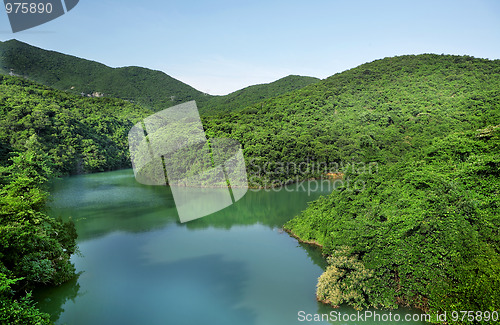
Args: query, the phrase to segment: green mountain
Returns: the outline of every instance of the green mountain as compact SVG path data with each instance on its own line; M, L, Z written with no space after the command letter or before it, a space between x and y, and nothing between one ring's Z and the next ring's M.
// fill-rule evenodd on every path
M94 172L129 167L130 161L128 153L127 134L131 127L141 119L151 114L150 110L135 105L129 102L112 98L90 98L72 94L37 84L20 77L0 75L0 324L50 324L49 315L39 312L35 307L27 291L39 286L58 285L77 277L70 257L76 250L76 231L73 222L65 222L48 216L45 211L48 194L47 181L55 176L71 173Z
M499 82L500 62L459 56L425 54L425 55L394 57L375 61L335 75L312 85L248 107L237 113L203 119L209 134L214 137L231 137L243 143L245 155L254 159L249 167L261 176L266 174L269 182L279 181L283 183L294 181L298 177L306 178L319 176L325 172L324 165L335 168L347 167L350 162L386 164L399 161L408 155L414 156L432 143L435 138L443 138L451 132L469 131L498 124L499 112L495 105L499 99ZM301 162L309 162L309 168L298 169ZM291 165L284 169L274 162ZM265 177L259 177L256 181L265 181Z
M205 119L205 125L212 137L233 137L243 143L250 183L254 186L274 186L322 176L328 173L341 173L344 178L334 180L338 188L327 197L311 203L308 209L283 227L302 241L321 245L330 265L318 281L317 299L332 305L349 304L358 308L395 308L399 305L411 305L430 313L458 310L499 310L500 303L500 204L500 62L463 56L425 54L387 58L362 65L301 89L249 107L240 112ZM312 186L329 186L326 182L316 181ZM477 323L488 324L486 319Z
M45 50L14 40L0 42L0 73L17 75L48 86L71 93L97 97L102 96L119 98L133 102L155 111L192 100L196 100L201 113L218 114L240 109L268 98L274 97L308 85L319 80L311 77L289 76L269 84L251 86L233 93L226 96L211 96L203 93L169 76L163 72L137 67L112 68L99 63L52 51Z
M208 114L220 114L237 111L243 109L248 106L261 102L266 99L276 97L295 90L300 89L314 83L318 82L320 79L312 77L299 76L295 75L291 75L267 84L253 85L224 96L214 96L205 101L200 104L200 112Z
M308 209L283 227L301 240L321 245L330 265L318 281L317 298L332 305L348 304L358 307L394 308L400 305L413 305L427 312L467 310L500 310L500 203L500 61L461 56L425 54L387 58L368 63L276 97L263 99L252 95L252 88L241 91L245 104L226 114L206 115L202 118L208 137L231 137L242 143L250 182L252 186L274 186L337 173L344 177L335 181L338 187L331 195L311 203ZM128 165L127 133L131 126L152 111L126 101L110 98L89 98L35 84L22 78L3 76L0 80L0 142L1 180L0 221L0 274L1 301L18 283L35 285L40 282L59 283L71 273L67 253L55 269L49 268L51 262L63 248L72 251L71 237L53 237L54 232L41 230L40 221L47 222L40 211L45 201L41 187L51 170L59 173L108 170ZM38 256L30 243L38 241L46 242L47 252ZM18 232L29 234L26 240L13 241ZM55 229L66 227L71 235L71 227L58 223L49 226ZM318 180L316 186L328 186Z
M32 82L23 78L0 75L0 160L6 161L14 152L23 152L27 143L34 137L42 150L48 155L54 171L60 174L66 174L101 171L129 167L130 161L128 152L127 135L131 127L142 118L150 115L151 111L123 100L111 98L90 98L71 94Z
M0 42L0 70L4 73L12 73L16 75L25 77L33 81L62 90L77 94L93 95L119 98L135 102L153 110L158 110L191 100L203 101L205 95L193 88L167 75L163 72L137 67L111 68L99 63L52 51L45 50L14 40Z

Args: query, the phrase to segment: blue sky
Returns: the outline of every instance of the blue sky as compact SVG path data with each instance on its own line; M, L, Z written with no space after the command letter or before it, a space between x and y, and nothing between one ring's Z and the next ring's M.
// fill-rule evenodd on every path
M500 59L500 1L496 0L437 0L337 1L256 0L243 2L224 0L205 1L197 0L152 0L148 1L114 0L80 0L79 4L64 16L30 30L12 34L5 10L0 10L0 41L15 38L33 45L97 61L113 67L135 65L160 70L202 91L212 94L225 94L253 84L270 82L290 74L308 75L323 78L373 60L394 55L429 53L463 54L492 59Z

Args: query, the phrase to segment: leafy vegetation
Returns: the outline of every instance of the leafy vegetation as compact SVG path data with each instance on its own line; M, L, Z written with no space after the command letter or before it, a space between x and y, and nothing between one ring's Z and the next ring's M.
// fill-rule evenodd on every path
M358 307L394 307L399 303L417 306L427 311L480 310L498 310L500 301L496 293L500 292L500 225L498 197L500 193L500 126L474 131L454 133L443 139L438 139L418 157L386 166L377 174L353 175L356 180L361 180L367 185L363 191L340 191L318 201L301 215L285 226L301 238L316 241L323 246L324 252L336 257L330 259L331 265L319 281L317 298L335 305L348 302ZM339 287L350 287L355 293L347 298L337 295L333 289ZM356 275L359 263L373 272L373 276L363 277ZM333 277L341 271L341 277Z
M331 265L319 280L317 295L319 300L335 305L347 303L357 307L394 308L401 304L416 306L427 311L476 310L498 310L500 306L497 294L500 290L499 230L499 171L498 122L500 118L500 62L457 56L427 54L389 58L368 63L297 91L252 106L238 113L204 119L212 137L231 137L243 143L252 183L263 186L280 184L306 178L318 177L327 172L344 173L343 189L313 203L304 213L285 225L286 229L305 242L315 242L321 245Z
M0 194L0 320L7 324L48 324L48 316L37 311L31 302L30 294L23 296L22 293L41 285L56 285L71 279L74 275L74 268L69 260L76 248L76 231L71 221L64 223L60 220L53 219L44 213L45 204L48 194L45 188L45 183L53 173L48 156L43 150L35 134L28 139L22 152L12 153L12 157L0 169L1 181Z
M126 135L133 123L152 112L120 100L112 99L83 98L38 85L18 77L0 76L0 322L7 324L49 324L48 315L39 312L33 305L29 291L40 285L58 285L75 277L74 268L69 259L76 249L76 231L72 222L63 222L48 216L45 212L45 206L48 195L46 183L51 177L68 173L91 172L114 169L129 166Z
M12 299L11 294L12 289L11 286L15 285L20 280L18 279L13 280L8 278L4 273L0 273L0 321L4 324L34 324L41 325L50 324L49 315L41 312L37 309L35 307L31 298L31 293L29 293L25 296L18 299Z
M39 83L75 94L82 94L86 96L103 96L124 99L155 111L159 111L166 108L192 100L196 100L201 113L216 114L240 109L265 99L277 96L303 87L319 80L311 77L292 76L286 77L270 84L252 86L224 96L212 96L203 93L182 82L171 77L162 72L138 67L111 68L103 64L52 51L45 50L14 40L0 42L0 73L22 76Z
M253 185L265 186L321 176L326 170L369 169L371 162L380 165L397 162L407 156L414 156L431 143L435 137L444 137L452 131L464 131L497 124L499 117L499 78L500 66L498 62L467 57L436 55L424 55L389 58L362 65L301 89L249 107L240 112L219 116L207 117L203 119L208 136L217 138L230 137L242 143Z
M416 306L427 311L474 310L498 310L500 286L499 179L500 62L461 56L424 54L388 58L368 63L318 82L300 79L304 88L289 92L298 81L285 78L274 85L252 88L214 99L213 106L207 105L208 97L200 97L199 107L205 106L204 127L209 138L232 138L242 143L251 186L273 186L321 176L329 172L341 172L344 176L342 189L312 203L306 211L286 224L285 228L303 241L320 243L330 265L318 281L317 298L333 305L347 303L357 307L394 308L402 304ZM72 226L44 218L42 209L46 195L42 185L51 174L103 171L128 166L127 134L133 124L153 112L125 101L108 98L86 98L34 84L23 78L0 77L0 158L2 162L2 226L9 235L2 235L3 245L9 245L25 229L31 246L14 247L8 254L20 254L15 265L1 254L5 277L0 278L2 298L26 307L26 317L46 317L32 315L29 298L11 297L8 292L40 283L60 283L68 278L72 270L67 258L72 252ZM65 90L86 84L74 71L65 75L81 85L60 84ZM159 108L172 105L142 98L139 102ZM199 98L191 93L179 97L184 101ZM146 98L167 98L157 93ZM55 60L72 60L52 54ZM148 88L149 79L137 85ZM60 265L53 259L63 255ZM5 61L5 42L1 54ZM227 114L214 114L219 109ZM33 63L27 60L26 69ZM101 74L91 79L100 80Z
M500 304L497 294L500 290L500 241L499 232L500 220L498 199L500 188L499 121L500 109L498 62L459 57L420 56L415 63L434 58L434 65L425 64L418 69L408 61L409 57L401 58L413 72L407 75L394 72L386 75L394 78L395 90L384 88L377 79L378 97L386 98L382 104L363 100L372 91L359 92L360 100L347 101L343 104L358 112L357 117L364 118L365 126L357 126L355 116L340 118L348 127L342 130L358 129L352 134L353 150L342 159L374 160L380 163L378 173L370 173L353 168L345 170L345 178L364 186L355 190L347 187L313 203L304 213L285 225L287 229L304 241L320 243L331 265L318 281L317 295L319 300L335 305L348 303L356 307L394 308L399 304L413 305L427 311L480 310L499 310ZM402 83L400 77L411 79L424 67L435 71L425 76L426 83ZM426 89L428 85L436 85L434 89ZM404 102L404 106L391 104ZM338 154L343 155L339 145ZM458 65L450 64L454 59Z
M319 81L319 79L312 77L299 76L295 75L291 75L268 84L254 85L234 92L224 96L213 96L208 100L200 103L200 112L205 115L212 115L223 114L231 112L235 112L262 101L266 99L273 98L304 87Z
M75 94L94 95L119 98L135 102L149 108L159 110L181 103L192 100L203 101L205 95L191 87L169 76L162 72L138 67L127 67L114 69L97 62L82 59L56 52L44 50L15 40L0 43L0 70L5 74L12 73L16 75L25 77L36 82Z
M36 84L18 77L0 76L0 140L3 145L3 155L10 151L22 151L27 140L35 134L44 152L48 154L57 172L65 174L111 170L131 166L128 152L127 135L132 125L141 118L150 115L151 111L121 100L106 98L89 98L73 95Z

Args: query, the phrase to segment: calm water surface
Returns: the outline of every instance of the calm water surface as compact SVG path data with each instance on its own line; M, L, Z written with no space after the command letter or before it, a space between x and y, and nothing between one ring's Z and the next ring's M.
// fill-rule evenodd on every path
M250 191L237 203L217 213L184 224L180 224L169 187L142 186L135 181L132 170L118 171L65 178L54 182L52 189L51 216L72 217L77 225L79 253L72 258L79 274L76 279L60 287L40 290L35 295L41 309L51 314L56 324L80 325L146 324L199 325L276 325L305 324L298 319L299 310L309 314L337 312L357 313L349 308L331 309L315 301L315 282L326 266L319 250L299 243L279 230L282 225L307 207L307 203L330 192L328 184L323 182L323 188L314 184L293 185L286 190ZM401 309L395 312L402 315L415 313L407 309ZM314 322L314 324L347 324L339 321L324 322ZM366 321L358 324L381 324ZM311 193L316 186L320 188Z

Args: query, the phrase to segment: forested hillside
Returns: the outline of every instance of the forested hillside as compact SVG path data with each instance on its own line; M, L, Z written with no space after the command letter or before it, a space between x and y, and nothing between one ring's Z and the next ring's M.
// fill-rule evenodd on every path
M317 294L319 300L332 305L347 303L357 307L393 308L399 304L416 306L426 311L479 310L499 310L500 274L500 151L499 132L500 110L500 61L490 61L471 57L427 54L389 58L362 65L295 92L252 106L239 113L204 120L213 137L232 137L242 142L253 184L269 185L320 176L326 172L340 172L344 174L343 186L328 197L312 203L305 212L284 226L301 240L321 244L331 265L319 280Z
M14 40L0 42L0 71L6 74L11 73L22 76L39 83L76 94L93 95L112 97L133 101L154 110L160 110L181 103L192 100L202 101L205 95L193 88L173 78L162 72L138 67L111 68L103 64L52 51L45 50Z
M297 90L314 83L318 82L320 79L312 77L299 76L295 75L291 75L268 84L253 85L224 96L214 96L205 101L200 104L200 112L207 115L226 114L230 112L236 112L247 107L267 99L275 97Z
M61 90L75 94L82 94L86 96L99 96L119 98L139 104L154 111L158 111L187 101L196 100L201 113L217 114L240 110L248 106L259 102L264 99L275 97L306 86L319 80L311 77L289 76L269 84L251 86L225 96L213 96L205 94L182 82L173 78L162 72L138 67L111 68L103 64L52 51L44 50L16 40L0 42L0 74L13 74Z
M145 117L153 112L122 100L107 98L88 98L70 94L33 83L22 78L5 76L0 76L0 138L3 157L10 151L22 151L26 142L31 137L35 137L42 147L43 151L49 155L56 170L64 174L111 170L130 166L128 151L127 135L132 125L138 121L140 117Z
M334 305L346 303L359 307L394 307L400 304L409 304L428 311L475 310L498 310L500 286L500 216L498 199L500 188L499 124L500 118L500 62L461 56L425 54L404 56L377 60L277 97L261 100L260 91L237 95L247 102L258 101L242 110L226 114L207 115L202 118L208 137L231 137L242 143L251 186L273 186L321 176L328 172L344 173L343 186L328 197L312 203L305 212L284 226L302 240L322 245L330 265L318 282L318 300ZM2 299L11 299L9 287L20 288L38 283L57 283L72 273L68 258L74 248L71 224L43 221L44 181L55 173L93 172L129 166L126 137L131 126L152 111L122 100L107 98L86 98L38 85L21 78L0 76L0 134L2 170L1 227L4 249L0 254L4 276L0 281ZM11 246L21 225L31 227L26 236L42 236L26 241L32 246ZM56 237L50 227L67 229L65 238ZM48 251L37 254L36 247L45 240ZM64 262L62 266L51 261L60 254ZM26 260L26 264L12 265L14 260ZM285 81L279 88L287 88Z
M268 182L287 182L302 178L320 176L325 168L312 168L321 166L346 167L355 163L370 163L385 164L399 161L405 157L412 157L431 144L434 138L444 137L453 132L472 130L498 124L500 113L498 107L500 100L500 62L466 57L428 54L424 55L388 58L365 64L288 94L253 105L238 113L203 119L209 134L214 137L231 137L238 140L243 144L246 157L251 160L250 169L266 177ZM309 169L281 168L276 162L288 165L308 162ZM260 177L255 182L266 182L266 178Z
M127 134L132 125L152 112L121 100L105 98L86 98L39 85L18 77L0 76L0 324L47 324L49 317L33 308L28 291L40 285L58 285L74 277L74 268L69 259L75 251L76 232L73 223L54 219L45 214L45 205L48 195L46 184L50 178L62 174L103 171L130 166L127 143Z
M474 310L478 311L497 310L500 306L500 232L500 154L500 124L475 131L452 132L443 139L436 139L414 158L410 158L380 167L380 173L358 175L348 172L345 176L365 185L362 190L342 189L312 204L303 214L286 224L287 229L303 240L316 242L323 246L324 253L330 255L329 267L319 280L317 293L320 300L335 306L345 303L358 307L394 308L398 304L414 305L426 311Z

